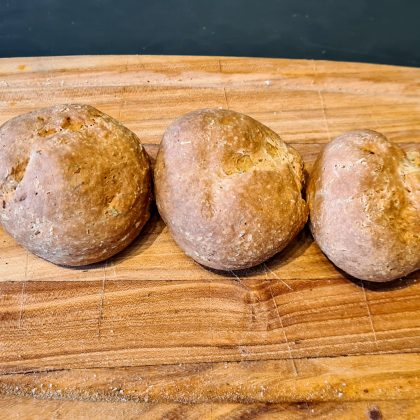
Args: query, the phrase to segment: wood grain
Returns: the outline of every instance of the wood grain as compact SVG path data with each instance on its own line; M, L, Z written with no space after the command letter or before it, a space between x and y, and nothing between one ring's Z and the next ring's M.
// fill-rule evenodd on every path
M286 418L291 420L318 419L330 420L343 419L366 419L370 420L383 419L415 419L419 413L419 401L403 401L355 402L339 404L335 403L316 403L250 404L218 403L189 405L172 403L157 404L137 403L121 403L76 401L55 400L47 401L21 397L0 396L0 404L2 408L1 418L7 419L18 418L23 419L46 418L61 419L66 418L75 419L113 419L117 418L130 419L152 419L157 418L175 420L181 420L249 419L259 419Z
M420 299L419 272L407 279L380 286L351 280L334 267L321 253L307 229L282 253L255 269L232 273L218 273L197 265L179 251L156 212L142 234L130 247L105 263L79 269L59 268L28 253L0 230L0 388L3 416L15 414L28 419L34 412L44 416L82 417L87 413L102 419L122 412L124 417L211 418L263 418L283 414L291 418L303 418L309 414L325 418L370 416L370 410L378 405L384 418L414 418L419 408ZM202 107L225 107L248 114L271 127L302 153L308 171L324 144L343 131L358 128L377 129L409 151L420 147L420 69L366 64L294 60L211 57L90 56L0 59L0 124L14 116L40 107L67 102L89 103L120 120L139 136L153 159L165 127L180 114ZM35 398L60 399L43 405ZM181 404L198 402L204 405L190 407Z
M0 389L1 393L40 398L48 398L76 400L152 402L157 403L177 402L186 404L215 402L256 403L306 402L403 400L420 399L420 379L418 373L420 366L420 356L416 354L407 354L397 357L389 355L373 355L295 359L295 369L288 360L280 360L231 362L143 366L118 368L67 369L61 368L41 372L11 373L0 376Z
M105 367L226 361L283 359L356 354L417 352L420 348L419 331L419 304L420 284L413 281L409 286L387 290L369 291L360 285L338 277L315 279L276 279L267 264L267 278L224 278L184 280L115 280L105 277L105 281L39 282L34 281L2 283L0 340L2 344L0 366L1 372L28 371L39 369L82 367Z

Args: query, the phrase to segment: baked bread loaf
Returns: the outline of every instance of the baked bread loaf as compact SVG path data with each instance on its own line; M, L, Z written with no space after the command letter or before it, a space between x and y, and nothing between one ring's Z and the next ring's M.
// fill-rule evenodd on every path
M148 219L151 193L151 175L148 157L137 136L114 119L90 106L71 104L43 109L13 118L0 127L0 220L3 227L17 242L42 258L61 265L77 266L94 263L105 259L120 251L134 239Z
M303 162L297 151L285 144L275 132L252 118L232 111L217 109L205 109L189 113L172 123L165 132L158 154L155 169L155 191L158 209L175 240L185 253L201 264L215 269L226 270L244 269L261 263L283 249L303 227L307 219L307 206L301 194L303 183Z
M420 156L418 152L406 153L398 146L390 142L382 134L369 130L362 130L345 133L328 144L317 160L308 187L308 198L310 209L310 225L313 235L321 249L334 264L349 274L359 279L380 282L396 279L406 275L420 268Z

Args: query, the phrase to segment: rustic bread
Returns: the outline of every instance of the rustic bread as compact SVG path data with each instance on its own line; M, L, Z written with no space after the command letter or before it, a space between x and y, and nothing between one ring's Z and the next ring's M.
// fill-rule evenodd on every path
M303 162L297 151L285 144L275 132L248 116L231 111L218 109L204 109L187 114L171 124L164 134L155 166L155 191L158 209L178 245L197 262L212 268L224 270L244 269L263 262L284 248L303 227L307 219L307 206L301 194L303 182Z
M310 224L313 235L321 249L335 265L356 278L379 282L391 280L404 276L420 268L420 156L418 152L406 153L398 146L388 141L386 137L374 131L361 130L346 133L338 137L328 144L317 160L308 187L308 198L310 209Z
M20 244L41 257L58 264L77 266L101 261L120 251L134 239L148 219L151 190L151 176L148 157L136 135L109 116L90 106L82 105L60 105L22 115L6 122L0 129L0 221L6 231Z

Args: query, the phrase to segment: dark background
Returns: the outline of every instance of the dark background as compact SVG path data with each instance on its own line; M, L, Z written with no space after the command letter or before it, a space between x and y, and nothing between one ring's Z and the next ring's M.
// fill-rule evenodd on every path
M64 55L83 54L164 54L253 56L328 59L420 66L420 0L247 0L33 0L0 0L0 57L19 56Z

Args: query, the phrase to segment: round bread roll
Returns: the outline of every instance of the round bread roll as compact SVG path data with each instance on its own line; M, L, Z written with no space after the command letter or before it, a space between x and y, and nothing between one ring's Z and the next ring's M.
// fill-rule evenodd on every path
M321 249L334 264L349 274L359 279L380 282L388 281L402 277L420 268L420 154L415 152L406 154L401 148L390 142L382 134L369 130L362 130L345 133L328 144L316 162L308 187L308 198L310 209L310 225L313 235Z
M0 218L2 226L17 242L38 256L57 264L75 266L90 264L106 259L124 248L134 239L148 219L151 193L151 176L148 158L137 136L114 119L90 106L73 104L57 106L36 111L11 119L0 128Z
M297 151L285 144L275 132L248 116L231 111L218 109L203 109L188 114L173 122L163 136L155 167L155 191L158 209L175 240L185 253L201 264L215 269L226 270L244 269L263 262L284 248L303 227L307 219L307 205L302 197L303 173L303 162Z

